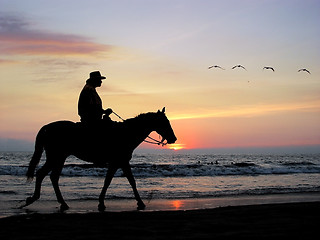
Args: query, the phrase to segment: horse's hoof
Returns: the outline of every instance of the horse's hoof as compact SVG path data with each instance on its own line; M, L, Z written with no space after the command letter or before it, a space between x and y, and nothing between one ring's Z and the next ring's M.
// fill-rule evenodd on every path
M63 212L69 209L69 206L65 203L63 204L61 204L60 209L61 212Z
M98 210L101 212L103 212L106 208L104 204L99 204L98 206Z
M28 197L25 202L26 203L18 207L18 209L22 209L27 206L32 204L36 199L33 198L35 197Z
M32 203L39 199L39 197L35 196L31 196L33 197L29 197L26 199L26 203L25 206L31 205Z
M29 197L26 199L26 203L25 206L27 206L33 203L35 200L33 197Z
M147 207L146 206L143 202L136 204L138 205L137 210L143 210Z

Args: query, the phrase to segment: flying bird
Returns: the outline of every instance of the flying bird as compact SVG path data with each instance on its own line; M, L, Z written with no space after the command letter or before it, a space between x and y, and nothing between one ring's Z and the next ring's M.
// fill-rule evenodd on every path
M299 70L298 71L298 72L303 71L307 72L307 73L311 74L310 71L304 68Z
M238 67L243 68L245 70L247 69L241 65L237 65L231 68L234 69Z
M275 71L273 67L265 67L262 69L269 69L273 71L274 72Z
M225 69L217 65L212 65L214 66L209 66L208 69L215 68L219 68L223 70L225 70Z

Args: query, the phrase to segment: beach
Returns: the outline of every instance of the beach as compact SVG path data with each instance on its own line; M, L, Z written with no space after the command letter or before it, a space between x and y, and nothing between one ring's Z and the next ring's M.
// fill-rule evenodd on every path
M240 237L266 239L273 237L301 237L304 239L311 239L318 235L318 227L320 223L319 212L320 214L320 201L313 202L302 202L235 206L193 210L159 211L134 211L78 213L52 213L48 214L40 213L32 213L2 218L0 220L2 239L57 239L61 240L66 239L211 239L215 237L221 238L232 237Z
M59 182L63 196L70 208L63 213L59 213L59 206L49 177L45 178L42 185L40 199L31 205L22 209L18 209L34 191L34 183L27 183L25 175L32 152L2 152L0 156L0 221L1 230L0 235L3 239L150 239L207 239L243 236L249 238L293 237L312 238L317 234L319 223L320 190L319 186L320 172L320 154L220 154L171 152L166 154L154 153L135 154L131 162L132 170L137 182L138 190L147 208L143 211L137 211L131 187L121 171L117 172L107 192L105 201L106 209L103 213L98 212L97 205L106 170L84 163L78 159L71 157L67 160ZM44 162L44 158L40 163L39 168Z

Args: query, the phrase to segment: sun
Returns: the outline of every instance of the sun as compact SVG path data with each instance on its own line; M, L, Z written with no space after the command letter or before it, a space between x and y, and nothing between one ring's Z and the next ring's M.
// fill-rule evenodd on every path
M185 144L170 144L168 147L169 149L174 150L180 150L185 149Z

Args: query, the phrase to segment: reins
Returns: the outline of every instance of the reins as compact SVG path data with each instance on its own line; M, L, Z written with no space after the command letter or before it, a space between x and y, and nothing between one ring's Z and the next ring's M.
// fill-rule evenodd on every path
M153 141L145 140L147 139L143 140L143 141L147 143L152 144L161 145L162 147L166 145L168 143L164 143L163 140L161 141L158 140L153 138L148 135L147 138L151 139ZM112 112L112 113L124 122L125 120L119 115L113 111Z

